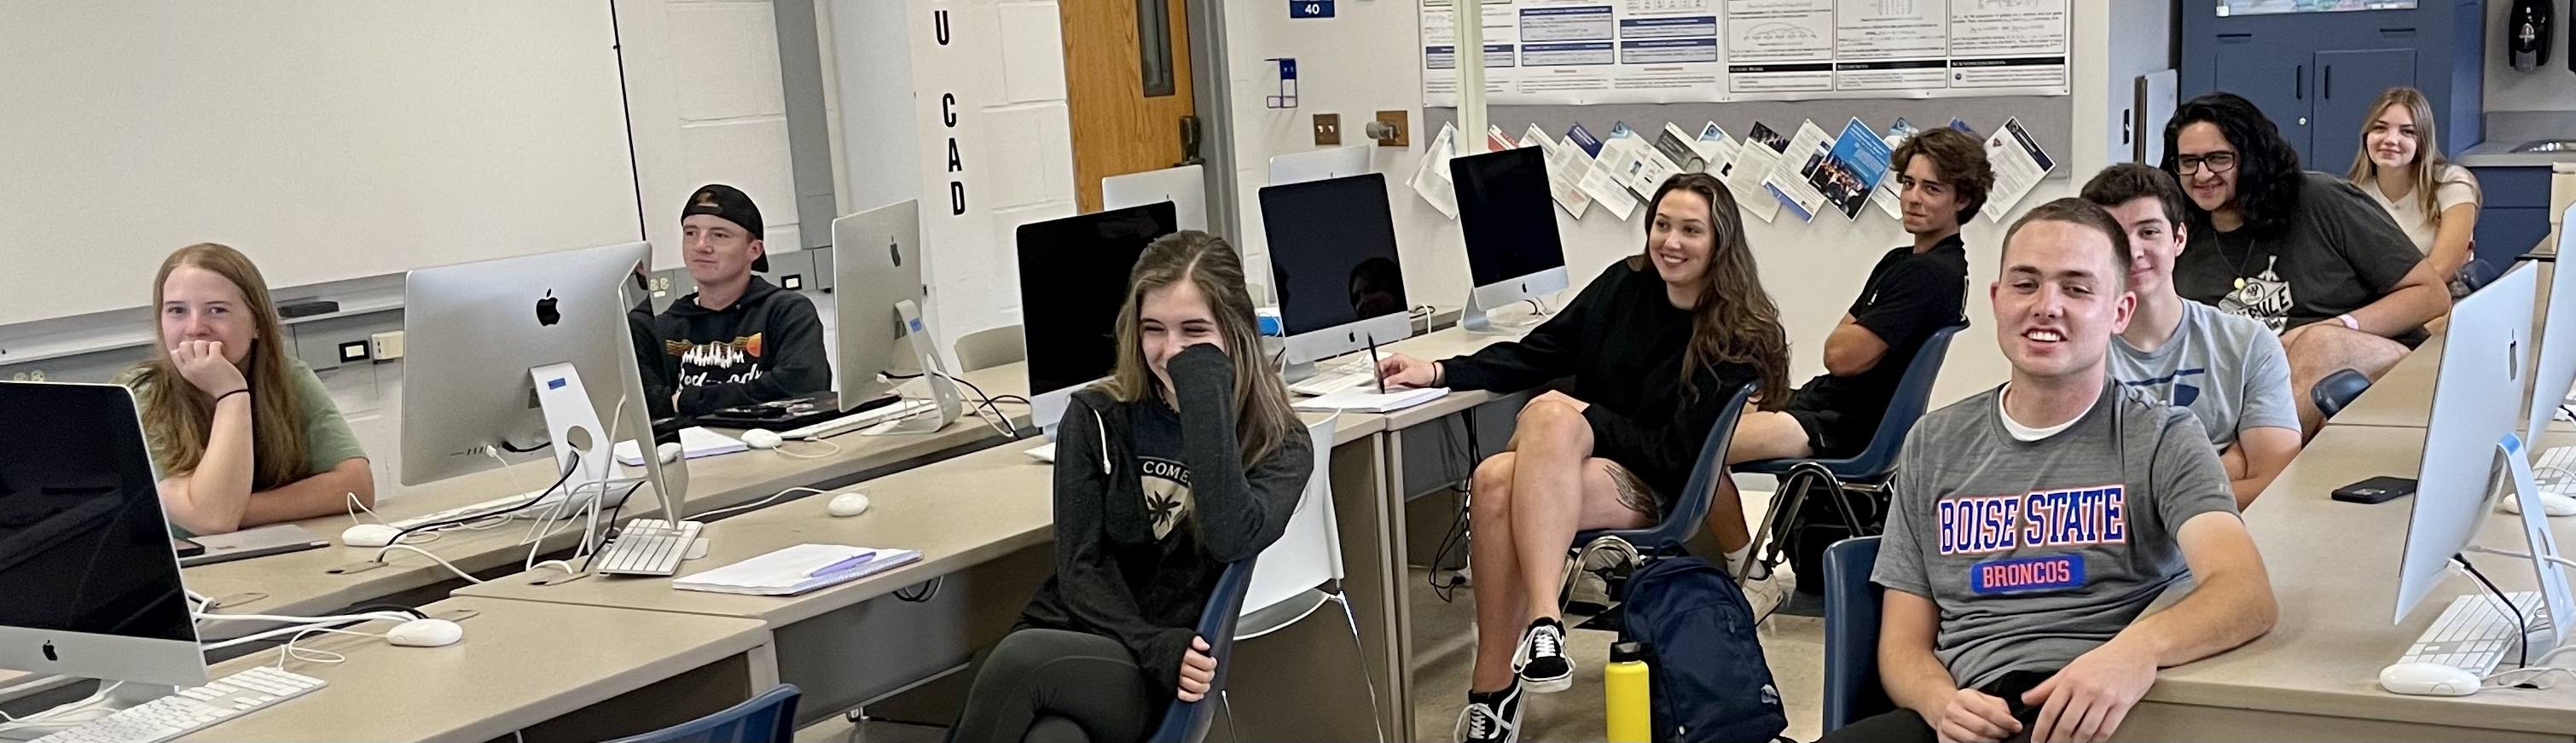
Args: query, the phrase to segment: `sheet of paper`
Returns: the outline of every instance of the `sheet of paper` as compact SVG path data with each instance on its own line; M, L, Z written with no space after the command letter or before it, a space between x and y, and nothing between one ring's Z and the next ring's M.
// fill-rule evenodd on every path
M1578 188L1598 205L1622 221L1629 219L1636 209L1638 201L1628 191L1621 176L1620 166L1624 164L1624 140L1612 140L1604 143L1600 155L1592 159L1581 177Z
M1772 197L1760 184L1782 160L1782 153L1789 141L1758 121L1753 126L1730 162L1721 168L1720 175L1743 212L1767 223L1775 221L1781 205L1779 199Z
M1848 219L1855 219L1879 184L1888 179L1891 151L1883 138L1856 117L1846 124L1826 157L1805 173L1807 184L1822 194L1828 208L1841 213Z
M1598 158L1604 143L1581 124L1577 123L1571 126L1567 132L1566 139L1582 148L1588 157Z
M2015 116L2009 120L1993 135L1986 140L1986 153L1995 173L1995 182L1988 204L1981 210L1991 222L1998 222L2038 185L2039 181L2053 168L2053 161L2030 136Z
M1498 125L1489 125L1487 136L1487 152L1494 152L1512 149L1517 146Z
M1811 221L1825 206L1824 195L1807 182L1805 174L1814 170L1829 153L1833 142L1831 135L1810 120L1805 120L1783 153L1784 158L1763 181L1761 185L1802 221Z
M1384 413L1416 406L1438 399L1449 391L1445 388L1391 389L1385 393L1375 392L1373 385L1339 391L1319 397L1296 400L1294 408L1309 410L1347 410L1375 413Z
M1591 160L1581 148L1570 141L1550 142L1544 133L1533 125L1526 136L1532 137L1546 153L1546 165L1552 198L1568 215L1578 220L1584 216L1593 199L1580 188L1581 179L1591 169Z
M1651 197L1665 180L1681 172L1680 166L1667 157L1660 146L1640 138L1625 139L1626 162L1621 164L1623 182L1633 194L1642 199Z
M1661 134L1655 140L1656 148L1666 159L1675 164L1680 172L1703 173L1707 171L1708 159L1696 145L1696 138L1684 132L1676 125L1668 123Z
M1448 176L1448 166L1457 132L1454 126L1444 124L1443 129L1427 149L1409 184L1422 199L1448 218L1454 220L1458 218L1458 206L1454 186Z
M1902 220L1902 208L1899 191L1898 176L1902 174L1906 164L1891 162L1891 171L1887 178L1882 179L1869 201L1892 219ZM1882 139L1891 151L1900 146L1918 131L1906 118L1899 117Z

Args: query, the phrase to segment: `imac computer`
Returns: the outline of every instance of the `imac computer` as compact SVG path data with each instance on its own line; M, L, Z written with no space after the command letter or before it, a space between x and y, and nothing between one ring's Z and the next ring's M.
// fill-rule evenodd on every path
M2522 508L2521 530L2541 588L2539 603L2555 641L2563 641L2576 611L2554 541L2538 501L2539 493L2520 437L2536 286L2536 266L2527 263L2454 305L2433 398L2399 571L2393 621L2402 622L2429 597L2447 573L2450 561L2465 552L2492 552L2495 546L2472 546L2496 514L2495 497L2517 498ZM2464 600L2490 601L2482 592ZM2546 649L2534 642L2533 658Z
M2576 388L2576 266L2555 266L2546 294L2545 318L2538 331L2539 345L2533 367L2531 404L2522 434L2525 443L2537 447L2538 439L2563 404L2569 404L2572 388ZM2561 230L2557 255L2576 256L2576 229ZM2569 492L2576 489L2565 481L2576 477L2562 477L2554 491ZM2574 452L2560 452L2558 446L2545 453L2563 456Z
M1488 313L1518 302L1532 301L1569 288L1569 280L1542 148L1527 147L1450 159L1459 208L1459 222L1473 284L1459 324L1469 333L1499 333Z
M918 203L909 200L836 219L833 223L836 309L839 338L838 379L843 410L856 412L896 393L893 383L880 375L904 365L921 371L933 400L918 414L905 414L868 429L867 433L925 433L940 430L964 414L955 382L947 376L935 337L922 318L924 297Z
M1103 209L1113 210L1169 201L1175 205L1176 226L1180 230L1209 231L1206 213L1206 186L1202 165L1187 165L1179 167L1103 178L1102 184Z
M402 429L402 482L417 485L527 460L551 449L556 472L573 472L561 490L586 496L608 493L618 471L611 456L615 439L635 440L651 450L650 416L640 387L624 381L640 371L628 317L633 272L651 258L648 244L639 242L563 251L412 271L406 277L406 361ZM505 507L542 493L513 495L484 505ZM658 467L658 457L642 458Z
M120 386L0 382L0 473L0 668L164 686L197 686L209 679L157 488L158 479L131 394Z
M1116 321L1125 301L1129 275L1148 243L1177 231L1173 203L1159 202L1147 205L1021 225L1016 236L1023 332L1033 419L1051 440L1073 390L1109 375L1116 364Z
M1269 162L1269 185L1276 186L1354 176L1372 172L1370 161L1370 145L1349 146L1275 156Z
M1383 175L1370 174L1262 188L1259 195L1276 291L1286 332L1287 377L1292 383L1313 375L1313 362L1410 337L1412 325Z

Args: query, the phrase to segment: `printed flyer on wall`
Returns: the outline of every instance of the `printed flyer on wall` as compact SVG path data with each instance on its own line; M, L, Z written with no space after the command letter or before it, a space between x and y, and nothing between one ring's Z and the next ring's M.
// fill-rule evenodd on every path
M1728 101L1832 98L1941 97L2069 94L2068 0L1726 0L1722 17Z
M1611 0L1604 2L1553 0L1511 0L1483 3L1482 26L1488 104L1564 104L1722 102L1719 19L1714 0ZM1425 106L1444 107L1457 105L1455 1L1421 0L1421 40Z

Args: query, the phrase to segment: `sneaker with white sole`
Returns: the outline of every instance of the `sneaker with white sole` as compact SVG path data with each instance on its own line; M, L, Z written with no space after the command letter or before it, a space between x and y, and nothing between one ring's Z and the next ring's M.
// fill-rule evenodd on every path
M1518 683L1501 692L1489 695L1470 692L1468 702L1453 730L1453 739L1459 743L1515 743L1519 737L1522 697Z
M1537 693L1556 693L1570 688L1574 667L1565 650L1565 627L1560 620L1541 619L1535 621L1527 628L1515 653L1513 666L1520 684Z
M1754 623L1759 625L1775 612L1787 599L1795 589L1797 582L1796 576L1786 564L1768 569L1768 576L1742 582L1743 592L1750 606ZM1758 568L1754 571L1759 574L1763 571Z

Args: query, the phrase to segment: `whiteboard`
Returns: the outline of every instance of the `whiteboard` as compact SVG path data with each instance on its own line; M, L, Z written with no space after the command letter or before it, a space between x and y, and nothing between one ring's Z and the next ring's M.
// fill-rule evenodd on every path
M422 267L642 239L609 2L444 0L433 2L258 0L216 3L107 1L0 3L0 153L0 325L149 304L151 276L168 252L208 240L238 247L258 262L271 285L282 287L393 273Z

